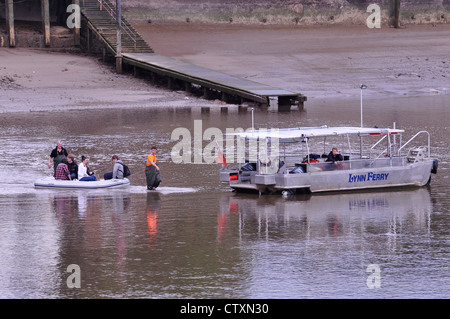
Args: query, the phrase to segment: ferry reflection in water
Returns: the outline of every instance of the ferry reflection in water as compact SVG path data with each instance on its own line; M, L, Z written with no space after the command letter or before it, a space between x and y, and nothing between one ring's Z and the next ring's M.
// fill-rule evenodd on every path
M410 270L413 274L417 257L423 258L422 254L434 254L423 250L413 239L419 236L430 239L430 230L432 207L428 188L402 191L344 193L338 194L293 196L285 198L277 196L263 196L258 198L237 194L222 197L218 219L218 242L225 242L231 227L238 227L240 247L244 258L248 263L249 278L247 290L254 297L274 296L289 297L358 297L399 297L395 292L413 290L411 284L418 279L404 274ZM366 285L367 267L372 264L381 266L382 288L377 291L370 290ZM407 280L411 280L408 288ZM285 285L279 283L290 283Z
M256 223L259 234L264 234L267 240L272 232L271 228L290 228L303 229L307 238L323 235L323 230L328 228L328 235L333 236L343 235L355 228L359 228L362 232L369 227L383 234L395 235L400 232L400 227L406 220L411 221L421 228L428 228L430 223L430 216L432 209L429 191L423 188L422 189L384 192L355 192L321 195L300 195L285 197L276 196L262 197L247 196L238 194L227 196L223 196L221 204L221 212L218 218L218 237L220 241L228 220L232 215L237 215L239 219L239 227L241 235L253 231L247 227L253 225L252 221Z
M14 228L22 231L11 232L11 222L4 226L3 247L10 247L20 238L21 248L4 255L0 262L7 276L0 277L0 290L3 296L24 297L108 297L183 298L205 297L232 298L324 298L369 297L392 298L446 296L445 277L447 273L445 224L431 201L429 188L387 192L366 192L284 197L235 194L231 192L196 192L171 194L141 191L138 186L128 191L41 191L21 206L21 210L8 209L5 220L16 221ZM377 264L381 269L381 289L369 289L366 285L368 265ZM69 289L66 283L68 276L67 267L72 264L80 266L82 279L80 289ZM30 269L28 263L31 257L37 260ZM39 209L24 208L28 203Z

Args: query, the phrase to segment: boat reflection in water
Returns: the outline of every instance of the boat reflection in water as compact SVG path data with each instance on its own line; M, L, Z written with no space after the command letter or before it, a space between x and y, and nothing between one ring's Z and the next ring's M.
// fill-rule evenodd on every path
M332 236L350 234L357 228L362 232L367 231L369 226L372 232L395 235L401 231L401 227L406 220L421 228L428 228L432 206L428 188L381 192L365 192L318 195L299 195L282 198L274 196L264 196L256 198L250 195L238 194L223 196L221 204L221 212L219 216L219 232L224 231L220 228L228 223L225 221L233 215L239 215L239 228L242 235L247 231L252 232L256 229L250 229L251 225L256 225L258 234L265 234L268 240L271 233L275 236L287 236L285 230L291 228L296 229L297 236L305 237L323 236L325 231Z
M83 270L84 282L96 282L101 279L96 272L90 269L102 266L103 262L113 256L115 275L115 281L121 285L126 285L125 279L126 275L126 257L129 252L127 240L129 224L127 218L131 203L131 194L126 191L90 191L81 190L77 191L61 191L49 193L50 203L57 221L59 237L58 243L61 263L65 265L76 263ZM61 291L66 293L70 291L62 282ZM62 266L60 276L64 278L67 270Z
M84 219L88 218L92 219L94 216L101 217L101 215L94 213L100 211L123 213L127 210L131 201L129 192L124 191L122 192L118 191L109 193L107 191L94 192L92 193L81 190L80 191L68 192L56 192L49 195L55 213L58 218L73 218Z
M348 297L412 297L418 292L441 296L444 290L436 284L436 279L445 276L446 269L439 254L445 248L445 240L439 230L439 217L433 212L429 189L426 187L412 190L334 194L255 197L251 194L211 193L203 204L206 209L195 211L199 204L191 193L180 195L122 191L106 192L53 192L48 194L55 222L50 221L53 241L50 251L53 257L48 264L57 268L56 273L44 274L42 279L56 278L51 290L55 295L73 297L182 296L201 296L269 298ZM71 264L78 264L82 271L82 289L69 289L66 284L67 268ZM376 290L367 288L367 266L377 264L381 269L381 289ZM419 287L413 283L418 277L424 284ZM180 201L187 204L180 209Z
M434 236L431 226L432 206L428 189L422 188L414 190L389 192L365 192L325 195L296 196L292 198L281 198L277 196L263 196L256 198L252 195L237 194L222 197L221 211L218 217L218 242L224 243L230 240L229 233L234 231L239 233L239 246L246 270L249 274L245 290L254 297L277 296L277 298L333 298L337 296L354 298L379 297L387 298L404 297L414 289L413 281L419 278L426 278L427 274L417 274L415 269L440 268L439 264L424 266L423 261L434 259L434 250L429 247L430 238ZM375 264L381 271L381 289L369 289L367 285L368 267Z

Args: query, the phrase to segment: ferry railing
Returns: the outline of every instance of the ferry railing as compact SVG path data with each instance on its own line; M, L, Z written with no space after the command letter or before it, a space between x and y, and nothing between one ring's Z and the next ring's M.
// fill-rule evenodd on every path
M405 166L407 165L407 159L403 156L398 156L374 159L366 158L368 159L357 159L340 161L337 165L330 162L320 161L316 163L305 163L299 156L291 155L285 155L266 163L260 161L249 161L254 164L256 174L273 174L279 172L291 173L293 169L299 166L303 167L304 171L308 173L312 173L339 170L353 170L367 168L398 167ZM235 168L239 171L245 163L236 162L232 163L230 161L228 168Z
M387 135L384 135L381 139L376 142L370 149L370 155L372 152L378 144L382 142L386 137L387 139Z
M312 163L296 164L299 165L306 165L306 171L312 173L327 171L342 170L351 170L367 168L375 168L399 166L406 166L406 157L387 157L389 158L371 159L365 159L347 160L336 163L338 164L334 164L331 162L324 162Z

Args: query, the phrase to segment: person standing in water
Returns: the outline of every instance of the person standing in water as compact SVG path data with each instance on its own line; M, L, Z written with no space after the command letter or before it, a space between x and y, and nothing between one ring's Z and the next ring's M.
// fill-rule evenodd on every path
M145 175L146 173L147 188L148 190L152 190L156 189L159 185L161 181L160 170L159 166L157 164L156 165L157 161L156 155L157 149L154 145L151 149L151 154L148 156L146 164Z
M67 158L68 154L68 153L64 147L62 146L62 142L58 141L55 149L53 149L48 159L48 168L51 168L51 163L53 159L54 172L53 176L56 177L56 169L58 165L62 162L62 160Z

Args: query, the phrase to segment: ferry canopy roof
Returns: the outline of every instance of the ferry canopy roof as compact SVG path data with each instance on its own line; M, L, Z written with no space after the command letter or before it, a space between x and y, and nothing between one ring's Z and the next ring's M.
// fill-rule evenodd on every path
M238 132L229 134L227 135L232 135L247 139L263 139L267 138L272 139L278 139L281 141L286 141L290 140L295 141L303 140L304 138L333 136L346 135L373 136L389 135L403 133L405 130L385 128L372 128L350 127L332 127L323 126L319 127L304 127L280 129L256 129L254 130L250 129L244 132Z

